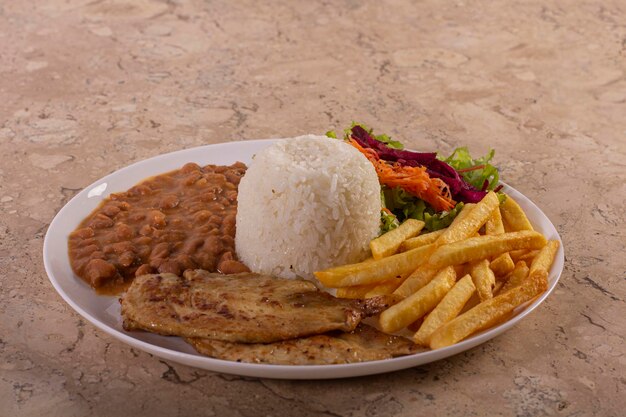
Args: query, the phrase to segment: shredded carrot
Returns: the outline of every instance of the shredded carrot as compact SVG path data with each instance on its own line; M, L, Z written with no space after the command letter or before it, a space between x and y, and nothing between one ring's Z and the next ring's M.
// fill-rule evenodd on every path
M466 168L462 169L458 169L457 172L462 173L486 168L485 167L484 163L483 165L479 165Z
M426 167L419 167L403 166L397 163L389 163L380 159L377 153L372 149L362 147L353 139L349 139L350 144L366 156L374 166L379 178L381 184L391 187L399 187L430 204L436 211L450 210L455 206L455 202L451 197L449 189L446 183L440 179L436 178L431 178L426 171Z

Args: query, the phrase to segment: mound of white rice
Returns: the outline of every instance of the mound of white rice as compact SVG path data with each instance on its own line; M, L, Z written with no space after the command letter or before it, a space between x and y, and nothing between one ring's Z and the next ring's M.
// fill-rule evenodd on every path
M322 136L308 135L280 141L256 154L239 186L235 244L238 256L252 271L287 278L299 277L312 278L312 272L333 266L362 261L368 254L369 241L377 236L379 231L381 202L379 181L372 165L361 153L347 143Z

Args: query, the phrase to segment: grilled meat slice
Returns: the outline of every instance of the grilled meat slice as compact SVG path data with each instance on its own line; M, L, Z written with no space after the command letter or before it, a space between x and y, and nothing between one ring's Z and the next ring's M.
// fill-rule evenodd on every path
M291 365L313 365L342 364L387 359L410 354L423 350L406 338L385 334L368 325L360 324L353 332L336 332L282 341L266 344L255 343L251 344L227 342L223 341L199 338L188 338L186 339L200 354L220 359L240 362L270 364Z
M287 280L251 273L245 273L225 276L200 270L186 271L183 278L170 274L145 275L136 278L121 299L121 307L125 330L141 329L165 335L207 338L234 342L253 343L267 343L323 333L334 330L352 331L364 317L379 313L390 305L389 297L378 297L365 300L352 300L336 298L317 289L313 283L301 280Z

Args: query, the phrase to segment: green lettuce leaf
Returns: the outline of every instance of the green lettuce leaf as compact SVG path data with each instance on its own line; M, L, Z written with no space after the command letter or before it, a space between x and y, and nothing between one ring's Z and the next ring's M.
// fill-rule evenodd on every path
M424 201L408 193L400 188L391 188L382 186L382 198L384 206L392 212L398 224L409 218L420 220L425 222L425 228L429 231L435 231L449 226L450 224L463 207L463 203L458 203L451 211L443 211L438 213Z
M482 190L486 180L488 183L487 190L492 190L498 185L499 175L496 167L489 163L495 155L495 150L491 149L487 155L477 159L472 159L467 147L460 147L455 149L453 153L447 158L443 160L458 171L467 171L459 173L463 178L467 182L479 190ZM477 166L482 166L482 168L472 170L466 170Z

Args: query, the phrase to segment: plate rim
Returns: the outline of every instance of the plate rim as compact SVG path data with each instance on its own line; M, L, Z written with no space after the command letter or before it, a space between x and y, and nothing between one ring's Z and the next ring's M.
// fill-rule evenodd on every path
M44 267L49 280L61 298L81 316L93 325L121 342L159 357L190 366L212 371L243 376L279 379L334 379L379 374L422 365L440 360L460 353L486 342L510 329L532 312L555 290L564 268L556 271L550 270L550 278L554 273L555 279L550 281L548 289L512 318L497 326L476 334L454 345L435 350L430 350L390 359L346 364L322 365L283 365L244 363L219 359L178 351L153 344L133 337L125 332L110 326L92 315L76 303L65 291L54 273L49 255L51 242L51 231L55 232L58 224L65 214L95 187L141 165L150 165L162 159L169 159L181 154L230 147L263 145L267 146L283 138L224 142L182 149L153 156L122 167L98 179L82 189L59 210L50 223L44 239L43 250ZM563 241L556 227L549 218L531 199L504 182L500 181L508 191L523 197L533 208L539 214L545 218L556 234L553 238L558 240L560 244L553 270L559 263L564 265L564 252ZM73 279L80 279L72 273ZM140 182L143 178L134 181Z

